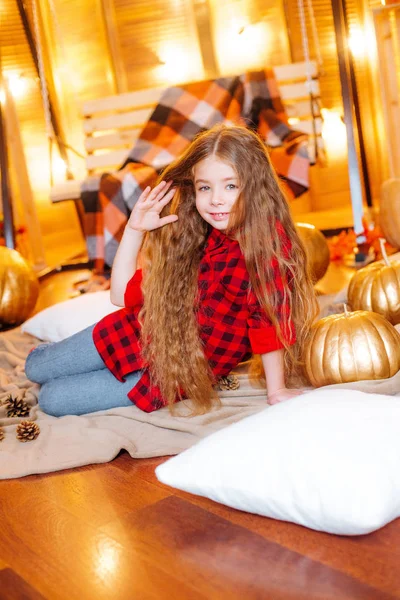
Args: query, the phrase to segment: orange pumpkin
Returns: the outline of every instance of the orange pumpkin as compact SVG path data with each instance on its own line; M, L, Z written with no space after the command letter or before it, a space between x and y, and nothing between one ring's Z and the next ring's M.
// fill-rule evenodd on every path
M325 274L328 268L330 261L330 254L327 242L323 234L313 225L305 223L296 223L296 228L303 243L307 254L310 265L310 270L312 278L315 283L321 279Z
M39 284L36 276L32 268L29 264L17 251L4 247L0 247L0 326L18 325L24 321L29 315L35 306L39 292Z

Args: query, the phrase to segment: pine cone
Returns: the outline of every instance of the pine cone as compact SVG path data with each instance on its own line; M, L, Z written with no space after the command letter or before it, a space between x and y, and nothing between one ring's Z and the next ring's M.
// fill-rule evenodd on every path
M17 439L22 442L32 441L37 438L40 432L40 428L35 422L25 420L18 424L16 429L17 435Z
M7 417L22 417L29 416L30 408L23 399L13 398L10 394L4 403L7 413Z
M217 385L217 389L222 391L235 390L239 389L240 385L239 381L237 377L237 376L231 374L227 376L221 377L218 381Z
M4 439L5 435L4 431L1 427L0 429L0 442Z

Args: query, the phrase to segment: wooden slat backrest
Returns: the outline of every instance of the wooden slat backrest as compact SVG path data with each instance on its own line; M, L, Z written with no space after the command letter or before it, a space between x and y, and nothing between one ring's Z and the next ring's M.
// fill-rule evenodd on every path
M86 166L89 174L99 170L113 169L123 163L142 128L150 116L165 89L164 86L140 91L121 94L87 102L83 107L85 142L85 148L87 152ZM320 91L316 65L313 61L309 66L305 63L296 63L274 67L274 71L279 87L281 96L292 128L307 133L310 137L310 150L313 151L315 133L317 137L317 144L322 145L321 131L322 123L320 112ZM312 77L311 90L307 80L308 68Z

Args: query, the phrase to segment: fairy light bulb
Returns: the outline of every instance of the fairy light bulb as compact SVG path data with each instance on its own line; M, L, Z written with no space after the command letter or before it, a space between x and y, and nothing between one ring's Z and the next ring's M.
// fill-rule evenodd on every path
M6 75L8 87L12 95L15 99L19 99L24 96L27 90L28 84L27 78L20 74L16 73L10 73Z

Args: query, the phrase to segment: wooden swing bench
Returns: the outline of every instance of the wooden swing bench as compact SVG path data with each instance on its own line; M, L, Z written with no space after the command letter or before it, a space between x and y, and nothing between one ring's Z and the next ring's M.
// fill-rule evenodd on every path
M82 107L84 142L86 153L85 165L88 176L103 172L113 172L125 161L130 150L166 88L158 87L111 96L86 102ZM317 64L313 60L309 63L301 62L274 67L274 73L291 128L309 134L309 152L312 164L317 153L316 149L323 150L321 106ZM51 202L58 202L68 200L76 200L80 199L82 180L69 180L52 187L50 194ZM313 79L308 83L308 68Z

